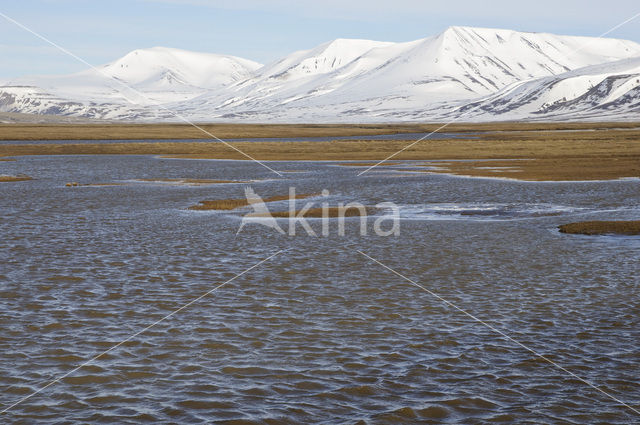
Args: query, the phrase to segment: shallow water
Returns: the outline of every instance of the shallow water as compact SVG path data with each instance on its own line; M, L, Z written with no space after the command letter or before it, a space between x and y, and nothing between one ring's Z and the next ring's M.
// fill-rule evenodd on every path
M639 238L570 236L557 233L558 224L587 219L638 219L640 196L637 182L535 183L416 174L396 175L380 169L356 178L361 169L336 166L331 162L269 163L285 173L285 180L251 162L160 159L148 156L23 157L0 165L1 174L30 174L34 181L0 184L0 232L0 389L2 409L282 249L288 249L1 415L4 423L64 423L68 422L289 423L635 423L637 414L358 253L362 251L621 400L640 409L639 365L640 301L638 269ZM300 226L293 238L252 223L236 235L242 214L185 210L202 199L243 198L246 184L190 186L134 183L133 179L192 178L252 180L251 187L261 196L283 195L293 185L299 194L330 190L330 203L357 201L370 205L391 200L400 206L400 237L360 236L357 219L347 219L346 237L339 236L332 219L329 238L306 236ZM93 183L126 182L121 186L67 188L67 182ZM319 234L320 220L311 223ZM286 202L273 205L286 210Z

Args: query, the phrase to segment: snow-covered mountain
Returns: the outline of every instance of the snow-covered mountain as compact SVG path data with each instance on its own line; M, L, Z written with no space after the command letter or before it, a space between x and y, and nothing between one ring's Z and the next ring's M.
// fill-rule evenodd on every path
M640 117L640 57L586 67L554 76L541 78L517 83L477 102L470 103L459 109L456 113L463 113L469 117L508 116L513 119L523 119L539 117L560 119L578 114L585 119L609 118L619 116Z
M603 97L602 104L629 88L627 103L634 103L633 79L623 80L624 75L633 75L634 58L640 57L640 44L625 40L578 37L477 28L451 27L439 35L405 43L338 39L309 50L296 52L265 66L239 58L162 48L138 50L100 68L62 77L39 77L20 79L13 84L32 88L0 87L0 110L13 112L54 113L78 116L141 119L172 119L166 108L197 121L234 120L280 122L438 120L463 112L473 119L525 119L543 116L561 116L574 119L587 108L594 108L593 100L576 100L588 91L602 83L601 92L615 91ZM118 81L134 89L123 89ZM163 108L153 107L155 102L161 103Z
M32 86L39 87L55 96L67 99L102 103L121 102L128 104L149 105L186 100L220 89L228 84L248 78L263 65L241 58L215 54L194 52L162 47L136 50L113 62L91 69L70 75L25 77L12 81L11 85Z
M177 106L182 113L203 120L213 117L256 120L271 119L301 121L312 119L330 121L416 119L428 119L442 110L441 104L469 100L492 94L513 83L534 78L555 75L582 67L640 55L640 45L622 40L559 36L548 34L519 33L514 31L453 27L437 36L406 43L366 43L360 40L337 40L308 51L295 53L282 60L258 70L257 76L219 93L204 96ZM309 64L327 64L337 51L351 53L352 60L331 68L304 67Z

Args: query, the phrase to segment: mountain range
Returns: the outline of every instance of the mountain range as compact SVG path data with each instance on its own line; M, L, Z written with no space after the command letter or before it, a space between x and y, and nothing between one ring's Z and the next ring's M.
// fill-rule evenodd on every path
M567 36L470 27L451 27L438 35L409 42L398 43L348 39L337 39L309 50L299 51L266 65L237 57L159 47L136 50L111 63L70 75L21 77L0 85L0 111L105 119L176 121L179 116L193 121L262 122L381 122L410 121L575 120L638 120L640 109L640 44L625 40Z

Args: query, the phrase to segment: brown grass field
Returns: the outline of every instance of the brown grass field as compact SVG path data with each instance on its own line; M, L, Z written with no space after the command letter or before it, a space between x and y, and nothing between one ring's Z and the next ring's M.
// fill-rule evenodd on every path
M443 131L479 133L467 139L424 140L395 156L386 164L406 160L434 161L458 160L453 162L431 164L444 169L429 171L481 177L505 177L529 181L552 180L595 180L640 177L640 123L499 123L495 124L455 124ZM279 160L296 161L308 160L351 161L346 166L370 166L412 143L405 140L366 140L366 134L373 134L428 131L438 127L434 125L221 125L204 126L220 137L283 137L332 136L362 134L351 140L339 140L327 142L232 142L233 146L254 158L265 161ZM246 156L219 142L176 142L150 141L101 144L60 144L52 143L35 145L7 144L0 145L0 157L12 157L24 155L81 155L124 154L157 155L173 158L249 160ZM129 139L144 138L187 138L201 135L194 127L173 125L25 125L0 125L0 139L116 139L121 136ZM367 161L359 164L352 161Z
M589 221L585 222L577 222L559 226L560 233L591 235L605 235L609 234L630 235L640 235L640 221Z

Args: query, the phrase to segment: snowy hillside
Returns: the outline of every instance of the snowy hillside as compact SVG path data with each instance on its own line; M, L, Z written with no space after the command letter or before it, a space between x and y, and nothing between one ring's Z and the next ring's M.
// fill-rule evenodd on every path
M519 119L540 117L559 119L579 114L586 119L591 118L619 116L640 117L640 57L587 67L550 77L541 78L519 83L481 100L464 106L461 111L470 117L508 116L512 119Z
M31 86L5 86L0 88L0 112L13 112L33 114L43 114L102 119L111 119L130 120L155 118L152 111L130 105L115 103L106 103L73 101L59 97L40 88Z
M50 113L89 117L112 116L151 120L176 118L153 104L158 103L191 119L199 121L277 121L281 122L443 120L462 110L474 119L526 119L549 115L571 117L595 106L593 98L576 100L601 83L602 104L609 104L608 115L615 114L611 109L611 97L633 89L632 79L598 80L597 75L626 73L626 66L633 68L633 57L640 57L640 44L625 40L588 38L481 28L451 27L439 35L405 43L338 39L304 51L299 51L264 66L240 58L163 48L137 50L101 68L67 76L23 78L11 84L36 87L16 95L16 88L0 88L0 111ZM123 89L118 80L136 90Z
M153 48L136 50L113 62L96 68L65 76L45 76L27 77L11 82L12 85L27 85L39 87L59 97L78 101L107 102L123 102L129 104L150 104L172 102L190 99L208 92L218 90L224 86L250 77L261 65L255 62L235 57L206 53L193 52L169 48L155 47Z

